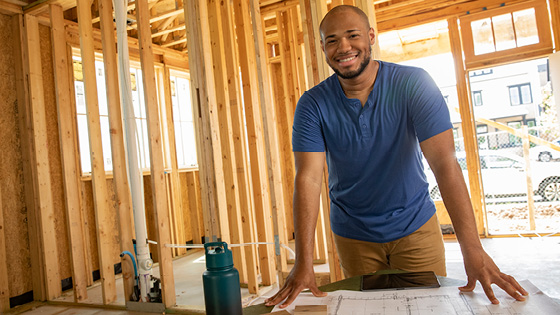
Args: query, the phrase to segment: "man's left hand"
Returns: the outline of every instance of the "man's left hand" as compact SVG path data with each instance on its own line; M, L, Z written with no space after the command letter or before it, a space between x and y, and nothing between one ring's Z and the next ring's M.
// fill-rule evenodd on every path
M468 279L467 285L458 288L461 292L470 292L474 290L477 280L481 283L483 289L486 295L492 304L500 304L494 293L491 285L495 284L511 296L518 301L524 301L528 293L515 279L514 277L501 272L492 259L483 249L481 249L471 253L463 253L465 267Z

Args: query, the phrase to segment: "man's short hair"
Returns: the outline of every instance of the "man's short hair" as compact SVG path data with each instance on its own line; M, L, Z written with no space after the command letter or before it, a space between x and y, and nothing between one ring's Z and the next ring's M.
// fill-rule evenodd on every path
M322 29L325 19L331 15L341 11L350 10L357 14L364 22L367 26L367 29L370 29L371 25L370 25L368 16L359 8L355 6L347 5L339 5L330 10L323 18L319 26L319 29L322 35Z

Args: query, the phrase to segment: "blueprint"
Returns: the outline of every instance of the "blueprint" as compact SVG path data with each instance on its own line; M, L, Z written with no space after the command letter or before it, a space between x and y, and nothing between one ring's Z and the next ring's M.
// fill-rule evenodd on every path
M474 292L466 293L460 293L457 287L444 287L429 289L422 289L379 291L364 292L356 291L339 291L331 292L325 297L318 298L309 293L302 293L287 309L292 315L295 305L328 305L328 314L361 315L407 315L442 314L473 315L477 314L486 315L528 315L532 314L543 315L560 315L560 305L543 293L528 280L520 282L522 286L530 293L525 302L517 302L496 286L494 291L501 304L495 305L491 304L483 292L482 288L478 285ZM281 310L276 306L273 311Z

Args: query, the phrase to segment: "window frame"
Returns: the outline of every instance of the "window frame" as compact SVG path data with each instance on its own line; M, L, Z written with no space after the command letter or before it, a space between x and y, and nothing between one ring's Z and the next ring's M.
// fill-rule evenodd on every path
M511 85L508 86L508 93L510 100L510 106L518 106L532 104L533 100L531 86L530 82L526 82L528 83L523 83L519 84ZM523 102L523 94L520 89L524 86L528 86L529 94L529 98L530 98L529 102ZM516 88L518 96L520 103L518 104L513 104L512 101L511 94L511 90L512 88Z
M488 67L489 62L493 64L498 60L502 63L518 60L521 54L526 59L546 55L553 52L553 46L547 2L543 0L535 0L518 4L508 5L494 9L473 13L460 17L460 28L463 46L465 64L467 69L474 69ZM473 35L471 27L471 22L483 19L523 10L534 8L539 42L535 44L476 55L474 52L474 46Z

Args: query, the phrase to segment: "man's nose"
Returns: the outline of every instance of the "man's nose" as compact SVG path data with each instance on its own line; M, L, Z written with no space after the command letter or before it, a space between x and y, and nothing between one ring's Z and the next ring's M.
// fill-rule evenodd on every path
M337 48L338 52L346 52L350 50L351 48L350 42L345 38L342 38L339 42L339 44Z

